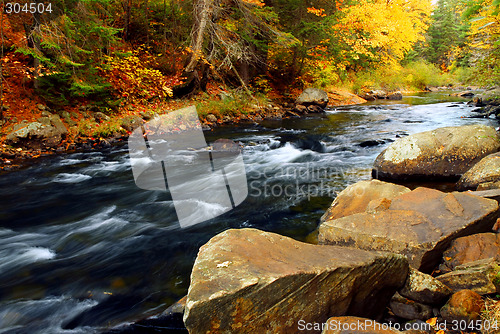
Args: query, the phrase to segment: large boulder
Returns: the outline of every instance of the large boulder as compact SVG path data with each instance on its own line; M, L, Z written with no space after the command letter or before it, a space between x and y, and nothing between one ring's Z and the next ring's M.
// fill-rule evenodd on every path
M490 231L493 226L498 214L498 204L495 200L487 199L466 193L445 193L437 190L421 187L393 198L388 208L374 212L362 212L336 219L325 221L320 225L318 238L319 244L326 244L355 247L359 249L388 251L406 255L413 267L424 272L430 272L439 264L443 253L456 238L476 233Z
M481 184L488 183L492 183L500 181L500 152L496 152L498 153L491 154L483 158L469 170L463 174L457 184L458 190L475 189Z
M453 241L448 249L443 253L443 264L440 268L442 272L448 272L453 270L458 266L479 260L482 260L491 258L500 262L500 234L494 233L481 233L459 238Z
M353 315L374 318L381 316L392 295L404 284L408 271L408 261L401 255L378 252L371 252L343 247L321 246L303 243L277 234L251 229L228 230L214 237L200 249L192 271L184 318L185 324L190 333L296 333L300 320L306 323L324 323L330 316Z
M410 192L409 188L403 186L377 180L361 181L349 186L339 193L329 208L321 218L321 222L339 218L357 213L368 211L375 211L388 208L393 198L404 193Z
M464 126L439 128L434 130L415 134L396 140L376 158L372 173L374 178L385 179L412 179L425 177L430 178L458 178L485 156L497 152L500 148L500 140L494 128L489 126L481 125L468 125Z
M12 132L6 137L6 141L9 145L26 147L31 148L48 148L57 146L62 140L67 135L68 131L58 115L52 115L49 117L41 117L38 122L32 122L23 127Z
M329 100L327 92L323 90L315 88L306 88L300 95L297 99L295 104L305 106L316 105L323 109L327 106Z

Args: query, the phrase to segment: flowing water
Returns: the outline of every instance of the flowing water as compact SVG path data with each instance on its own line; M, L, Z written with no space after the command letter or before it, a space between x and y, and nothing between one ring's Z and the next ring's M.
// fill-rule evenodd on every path
M168 192L140 190L134 183L126 144L99 152L77 153L48 158L28 168L0 176L0 333L97 333L116 325L140 319L163 310L188 291L190 271L199 247L216 234L226 229L251 227L278 233L303 241L316 228L321 216L339 191L356 181L370 179L372 163L378 154L398 137L439 127L479 123L498 126L494 119L470 119L472 108L441 93L404 96L403 101L381 101L364 105L331 109L324 113L279 121L268 121L255 125L221 127L204 133L209 144L219 138L227 138L241 144L248 179L249 197L235 209L204 223L183 229L179 227L171 197ZM218 209L207 205L206 210Z

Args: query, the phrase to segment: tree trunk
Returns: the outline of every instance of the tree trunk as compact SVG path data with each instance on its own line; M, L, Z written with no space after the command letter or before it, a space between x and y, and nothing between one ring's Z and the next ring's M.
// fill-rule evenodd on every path
M130 29L131 9L131 1L133 0L125 0L125 19L124 36L124 40L128 40L130 35Z
M212 19L214 7L213 0L195 0L194 5L193 16L194 20L191 35L191 40L190 47L191 51L182 75L187 79L184 84L173 91L179 96L192 94L200 90L206 90L209 68L207 64L201 60L204 56L204 39L208 26Z
M33 15L33 24L30 26L24 23L24 28L26 36L27 42L27 46L32 48L35 50L35 54L41 53L40 37L34 33L39 29L41 21L41 14L36 11ZM33 56L34 80L34 88L38 89L39 87L40 64L41 65L39 58Z

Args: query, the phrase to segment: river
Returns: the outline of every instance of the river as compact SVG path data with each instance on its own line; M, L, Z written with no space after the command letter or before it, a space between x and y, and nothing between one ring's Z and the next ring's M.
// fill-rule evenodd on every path
M398 137L439 127L480 123L498 126L495 119L470 119L472 107L444 93L427 93L405 96L402 101L379 101L363 105L330 109L325 113L278 121L265 121L257 125L225 126L204 133L209 144L219 138L226 138L241 143L249 187L249 197L235 209L204 223L181 229L177 220L171 196L168 192L140 190L134 183L126 144L97 152L75 153L46 158L27 168L0 176L0 333L97 333L112 326L140 319L163 310L188 292L190 271L199 247L219 232L231 228L251 227L274 232L303 240L316 229L320 218L337 193L348 185L371 177L371 166L377 155Z

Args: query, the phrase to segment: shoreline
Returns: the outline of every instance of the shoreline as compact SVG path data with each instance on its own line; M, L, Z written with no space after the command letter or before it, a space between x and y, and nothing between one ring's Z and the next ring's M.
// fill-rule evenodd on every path
M196 104L196 100L191 99L179 100L166 101L163 105L157 107L156 111L146 109L152 106L145 105L132 111L130 106L124 107L122 111L115 114L102 116L100 112L96 112L94 116L95 122L95 131L100 125L102 129L107 126L111 127L116 124L120 124L118 131L110 132L107 136L103 135L93 136L74 133L88 122L91 116L86 113L79 119L65 117L61 119L58 113L52 114L50 108L39 106L41 116L48 115L57 117L66 128L68 132L58 144L52 147L44 147L31 138L23 141L21 145L10 145L5 142L9 132L2 132L0 139L0 175L5 174L26 168L36 163L39 159L64 154L101 150L123 142L128 139L134 128L158 115L190 105ZM260 105L249 112L237 111L233 117L226 115L214 119L214 114L197 111L204 131L221 126L233 126L243 124L257 124L266 120L278 120L289 118L302 117L308 114L307 110L301 112L295 111L295 103L278 101L283 99L276 98L266 105ZM361 104L368 102L354 94L339 88L330 88L326 90L330 100L326 108ZM20 130L31 124L25 120L3 128ZM218 101L218 98L211 98L207 102ZM108 118L98 120L98 116Z

